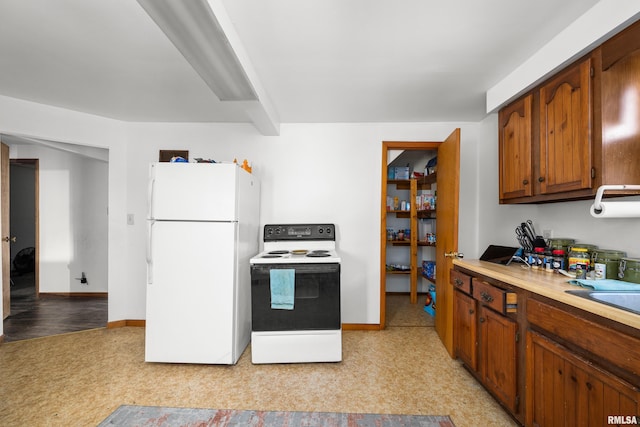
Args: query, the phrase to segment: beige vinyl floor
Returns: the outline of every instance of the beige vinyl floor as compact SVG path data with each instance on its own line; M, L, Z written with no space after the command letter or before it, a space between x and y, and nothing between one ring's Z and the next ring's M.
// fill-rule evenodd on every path
M144 327L103 328L0 344L0 426L96 426L121 404L229 409L311 411L441 415L450 415L457 427L494 426L512 426L517 425L457 361L451 359L437 337L431 318L424 313L420 302L416 305L408 304L408 296L389 295L387 312L388 327L381 331L343 331L343 361L339 363L272 365L252 365L249 346L235 366L154 364L144 362Z

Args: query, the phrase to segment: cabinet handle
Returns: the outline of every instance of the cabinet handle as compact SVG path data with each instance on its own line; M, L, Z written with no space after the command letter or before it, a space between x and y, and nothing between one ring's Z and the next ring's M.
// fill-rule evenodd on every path
M464 281L460 280L462 279L456 278L454 280L455 285L459 287L462 287L464 285Z
M469 314L474 314L474 310L473 309L469 309Z
M524 184L522 185L528 185L529 183L530 182L526 179L524 179L522 183Z
M539 177L538 180L540 183L544 182L545 180L545 178L543 177Z
M481 317L480 319L479 317L479 322L482 323L486 322L485 321L485 319Z
M486 302L492 302L494 299L491 295L484 291L480 293L481 299Z

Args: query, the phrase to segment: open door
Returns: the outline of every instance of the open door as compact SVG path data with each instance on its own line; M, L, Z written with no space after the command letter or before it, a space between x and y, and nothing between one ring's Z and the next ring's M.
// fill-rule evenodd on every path
M410 150L425 151L437 150L437 163L436 246L436 330L449 353L453 355L453 341L452 337L453 317L453 307L452 290L449 284L449 271L452 267L452 258L445 257L444 253L457 252L458 242L458 219L460 160L460 129L456 129L444 142L409 142L405 141L395 142L383 141L382 152L381 222L380 237L381 245L380 258L380 321L379 328L384 329L386 325L386 261L387 239L386 235L387 213L386 207L387 185L387 163L389 150ZM412 272L412 277L416 276L417 272ZM412 257L417 256L412 253Z
M456 129L438 148L437 191L436 218L437 216L436 231L436 304L435 329L449 354L453 357L453 289L450 283L450 270L453 266L453 258L457 255L458 247L459 184L460 178L460 129Z
M2 260L2 291L3 299L3 320L7 318L10 314L11 301L10 300L11 287L10 268L10 245L11 241L10 234L10 206L9 159L9 147L0 142L0 182L1 226Z

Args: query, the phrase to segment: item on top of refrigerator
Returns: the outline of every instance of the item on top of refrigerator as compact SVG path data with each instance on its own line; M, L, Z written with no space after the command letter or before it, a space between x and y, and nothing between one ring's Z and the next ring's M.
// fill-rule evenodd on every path
M195 163L215 163L217 162L211 159L196 158L194 159Z
M180 156L175 156L170 159L171 164L172 163L188 163L188 161L184 158Z
M243 169L250 173L252 172L252 168L247 159L244 159L241 168Z

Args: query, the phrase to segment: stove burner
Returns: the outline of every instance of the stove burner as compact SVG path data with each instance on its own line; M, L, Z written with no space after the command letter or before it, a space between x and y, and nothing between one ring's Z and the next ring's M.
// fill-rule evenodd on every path
M271 254L269 253L264 255L260 258L280 258L283 257L279 254Z
M332 255L325 250L317 250L311 252L306 255L308 257L329 257Z
M325 250L321 249L319 250L313 250L312 253L328 253L329 251L330 250Z
M271 255L278 255L287 254L290 252L287 250L275 250L267 252L269 253L267 254Z

